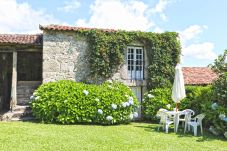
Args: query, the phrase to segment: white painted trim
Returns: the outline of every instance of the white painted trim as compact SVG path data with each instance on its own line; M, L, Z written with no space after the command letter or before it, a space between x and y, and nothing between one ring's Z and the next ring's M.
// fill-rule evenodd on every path
M137 46L128 46L127 48L127 64L128 78L132 80L136 79L137 80L143 80L144 78L144 51L143 47ZM142 71L136 71L136 60L137 62L136 55L137 57L136 49L141 49L141 61L142 61L141 65L140 65L142 69L140 70ZM129 53L128 51L129 49L133 49L133 59L129 59L132 60L133 60L133 70L128 70L129 65L128 62L129 58L128 57L129 57Z

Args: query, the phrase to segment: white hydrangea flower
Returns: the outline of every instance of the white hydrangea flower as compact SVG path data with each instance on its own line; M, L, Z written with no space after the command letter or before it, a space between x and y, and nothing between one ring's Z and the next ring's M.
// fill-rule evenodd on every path
M35 98L36 97L32 95L30 98L30 100L34 100Z
M95 98L95 101L99 102L100 100L97 98Z
M33 96L37 96L37 94L39 93L35 92L34 91Z
M217 136L218 134L219 136L219 134L214 127L215 126L210 126L209 129L209 131L213 134Z
M87 95L90 93L86 90L83 90L83 92L86 96Z
M129 106L131 105L127 102L125 102L126 107L127 106Z
M111 103L112 109L115 109L113 110L117 109L117 105L113 103L112 105Z
M40 96L38 96L34 98L36 99L34 100L39 100L40 98Z
M219 118L222 120L226 117L225 114L219 114Z
M98 109L98 113L100 114L104 114L103 113L102 109Z
M128 99L129 100L133 100L133 97L129 96Z
M133 105L134 104L133 100L130 100L128 101L129 105Z
M224 134L225 138L227 138L227 130Z
M126 107L126 103L124 102L122 102L122 106L125 107Z
M106 82L113 84L111 83L113 83L112 80L108 80Z
M211 106L212 109L214 110L218 108L218 104L217 103L213 103Z
M149 97L147 98L153 98L155 97L151 94L146 95Z
M169 110L171 106L172 105L168 104L166 106Z
M107 115L106 120L111 121L113 120L113 117L112 116L108 116Z
M130 118L132 121L133 117L133 114L130 114L129 116L129 120Z
M138 117L138 113L136 112L134 112L133 115L134 118L137 118Z

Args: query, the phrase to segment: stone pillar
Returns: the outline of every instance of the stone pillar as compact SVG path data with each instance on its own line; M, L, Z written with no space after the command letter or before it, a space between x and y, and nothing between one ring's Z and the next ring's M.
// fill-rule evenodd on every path
M15 50L13 53L13 64L12 77L12 81L11 94L11 98L10 107L12 111L15 106L16 106L17 102L17 53Z

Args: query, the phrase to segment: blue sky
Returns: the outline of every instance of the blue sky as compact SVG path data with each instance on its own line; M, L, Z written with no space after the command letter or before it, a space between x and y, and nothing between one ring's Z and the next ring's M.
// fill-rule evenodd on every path
M138 30L155 32L174 31L179 32L182 49L182 62L183 66L206 66L214 60L219 54L223 54L225 48L227 50L227 20L225 17L227 13L227 0L141 0L0 0L0 33L38 33L42 32L38 28L39 24L45 25L50 24L60 24L74 26L80 26L102 28L109 28L131 30Z

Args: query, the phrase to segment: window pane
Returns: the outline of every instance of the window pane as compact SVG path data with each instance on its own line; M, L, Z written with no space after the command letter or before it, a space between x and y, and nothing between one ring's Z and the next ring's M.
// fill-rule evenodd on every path
M128 53L131 53L131 49L129 47L128 49Z
M131 63L132 66L134 63L134 61L132 59L130 63Z
M142 54L142 49L136 49L136 53L138 54Z
M128 57L127 58L128 64L127 69L128 67L128 73L129 79L142 80L144 75L143 74L143 49L140 47L132 47L128 48L128 54L127 52Z
M134 51L134 49L131 49L131 53L135 52Z
M134 55L132 53L131 55L131 59L134 59Z

